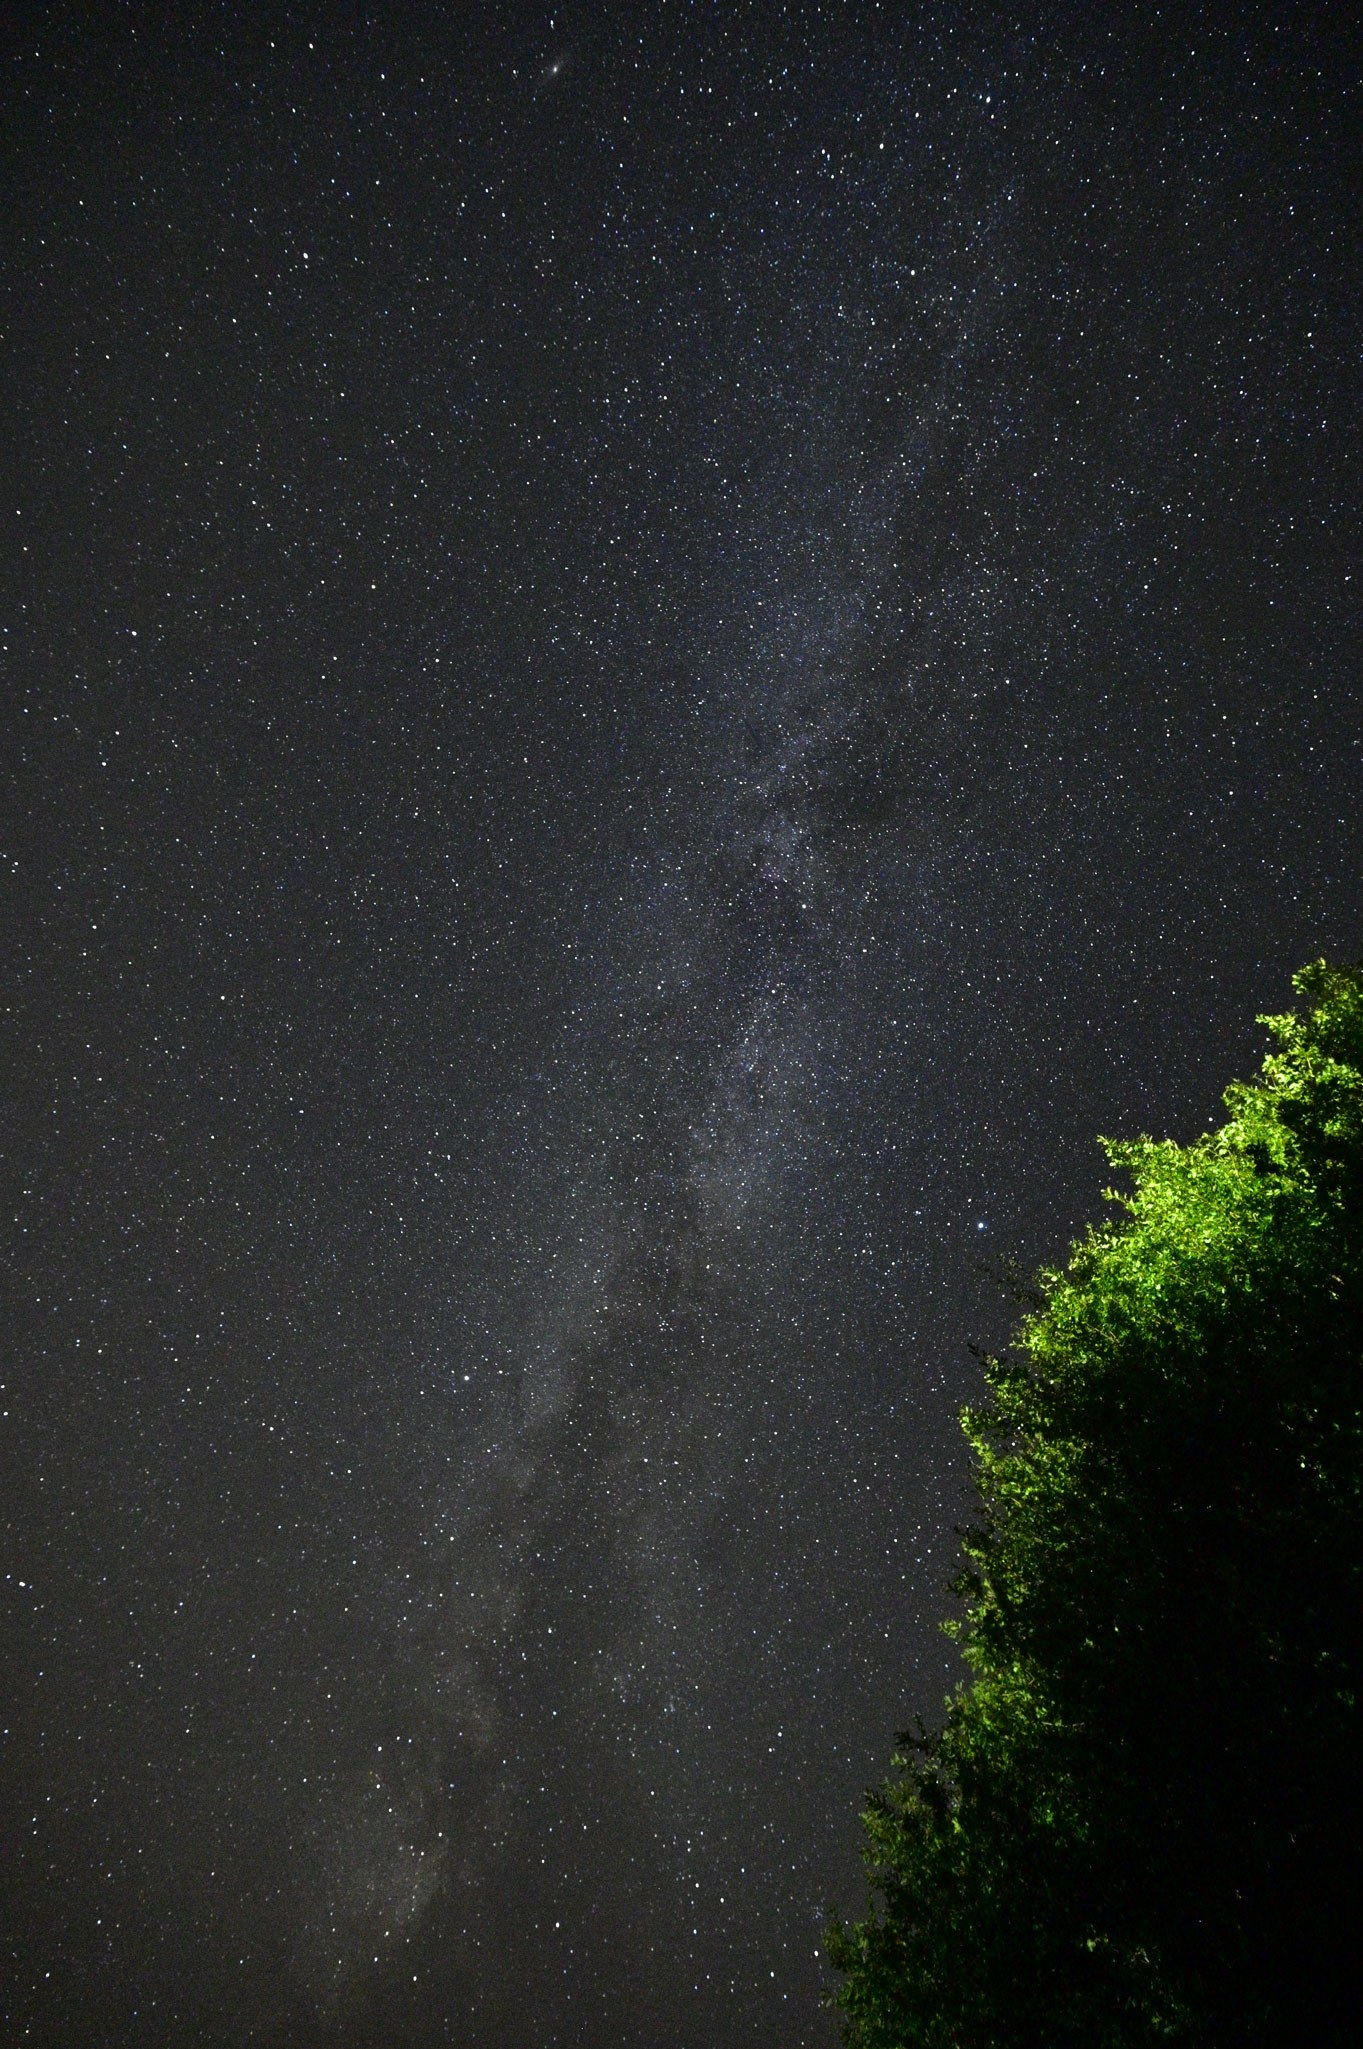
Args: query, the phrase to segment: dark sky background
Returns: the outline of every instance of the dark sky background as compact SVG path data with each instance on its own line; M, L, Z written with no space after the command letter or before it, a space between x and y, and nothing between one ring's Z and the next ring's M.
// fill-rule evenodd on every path
M0 2012L7 2042L713 2049L829 2044L818 1930L828 1905L860 1906L858 1804L914 1712L936 1713L955 1671L938 1625L969 1490L956 1413L1015 1312L982 1265L1052 1261L1102 1204L1098 1133L1195 1135L1263 1049L1255 1012L1284 1007L1301 960L1363 951L1357 533L1359 97L1329 10L1238 11L1226 33L1181 12L663 5L528 9L48 10L4 30L0 745L4 1089Z

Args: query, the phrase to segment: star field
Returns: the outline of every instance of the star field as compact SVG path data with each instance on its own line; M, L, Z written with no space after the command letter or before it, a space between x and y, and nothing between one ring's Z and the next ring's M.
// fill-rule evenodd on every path
M939 1627L969 1491L956 1414L1014 1313L997 1271L1055 1260L1100 1204L1096 1136L1203 1127L1301 960L1360 953L1356 75L1325 29L1241 15L1231 30L1047 11L660 6L585 10L177 10L172 21L56 8L5 34L3 335L11 427L0 596L5 1260L0 2011L16 2043L829 2045L820 1924L862 1900L856 1813L902 1727L937 1711L957 1672Z

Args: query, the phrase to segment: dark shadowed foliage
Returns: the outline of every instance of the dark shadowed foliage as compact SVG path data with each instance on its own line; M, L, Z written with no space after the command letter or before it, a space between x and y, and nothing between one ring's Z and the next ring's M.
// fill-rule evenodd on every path
M1356 2041L1360 1993L1360 1759L1357 1695L1363 1648L1363 1429L1363 971L1315 964L1295 977L1302 1010L1265 1020L1278 1044L1257 1081L1228 1090L1229 1121L1191 1146L1145 1140L1106 1148L1132 1185L1117 1221L1089 1231L1063 1272L1048 1272L1007 1356L989 1361L990 1403L964 1418L976 1455L984 1516L967 1540L959 1636L974 1675L951 1701L942 1730L903 1738L895 1780L872 1798L865 1818L875 1909L862 1924L829 1931L848 2039L860 2049L898 2045L1339 2044Z

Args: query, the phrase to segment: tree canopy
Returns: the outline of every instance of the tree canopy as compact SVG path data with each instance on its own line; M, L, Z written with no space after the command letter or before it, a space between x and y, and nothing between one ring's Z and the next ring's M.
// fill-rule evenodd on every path
M892 1780L872 1796L864 1818L873 1901L863 1922L828 1931L847 2039L857 2049L986 2049L986 2045L1337 2044L1357 2041L1363 1986L1363 1774L1358 1709L1363 1607L1363 970L1316 963L1297 974L1298 1010L1263 1020L1277 1042L1258 1079L1227 1090L1228 1121L1196 1142L1106 1143L1110 1163L1129 1178L1114 1219L1088 1231L1063 1270L1047 1271L1006 1355L987 1361L988 1400L965 1416L982 1503L978 1524L966 1535L957 1634L972 1675L949 1702L942 1728L901 1737Z

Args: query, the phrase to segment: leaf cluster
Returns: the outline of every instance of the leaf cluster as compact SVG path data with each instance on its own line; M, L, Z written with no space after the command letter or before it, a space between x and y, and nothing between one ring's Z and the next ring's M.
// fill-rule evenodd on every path
M1059 1271L1048 1271L1006 1357L988 1361L988 1402L963 1418L975 1457L981 1516L966 1539L956 1634L972 1672L938 1731L904 1739L892 1781L872 1797L864 1820L874 1902L866 1921L828 1934L848 2040L859 2049L1047 2045L1342 2043L1356 2038L1363 1862L1356 1837L1363 1796L1357 1708L1363 1626L1363 971L1319 963L1294 978L1301 1009L1265 1020L1276 1043L1258 1078L1227 1090L1228 1121L1190 1147L1147 1139L1105 1148L1128 1185Z

